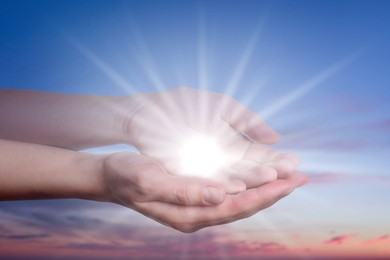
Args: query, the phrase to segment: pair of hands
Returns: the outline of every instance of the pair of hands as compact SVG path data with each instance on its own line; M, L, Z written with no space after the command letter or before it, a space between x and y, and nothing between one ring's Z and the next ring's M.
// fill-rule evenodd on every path
M136 210L149 217L183 232L193 232L204 227L226 223L250 216L261 210L270 206L306 182L306 177L301 173L296 172L298 158L292 154L276 152L264 144L276 143L280 135L269 127L260 116L226 95L187 88L177 88L161 93L150 93L140 94L124 101L119 114L123 114L122 121L123 136L140 151L142 155L130 153L120 153L107 156L104 160L104 178L110 201ZM206 179L193 176L186 176L177 157L177 148L182 140L194 133L200 133L216 137L225 151L230 155L231 163L219 171L219 179ZM134 105L135 99L138 105L131 113L126 112L126 102ZM249 140L242 133L252 138L256 143Z
M134 209L147 216L183 232L192 232L204 227L231 222L251 215L273 204L306 181L303 174L296 172L298 160L294 155L276 152L265 145L275 143L279 137L257 114L226 95L187 88L177 88L165 92L155 93L145 93L128 97L107 97L87 95L73 95L32 91L0 90L0 184L0 200L64 198L78 198L112 202ZM183 169L178 149L183 141L195 133L214 137L229 158L218 170L217 178L201 178ZM103 155L94 155L71 151L115 143L129 143L135 146L142 154L122 153ZM250 141L246 136L250 136L255 142Z

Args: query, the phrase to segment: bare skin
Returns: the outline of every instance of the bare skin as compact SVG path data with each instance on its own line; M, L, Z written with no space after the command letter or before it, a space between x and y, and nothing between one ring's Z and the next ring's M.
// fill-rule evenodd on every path
M116 203L138 211L148 217L182 232L193 232L202 228L231 222L248 217L265 208L270 206L291 192L296 188L305 183L306 179L301 173L295 173L284 179L271 182L256 188L249 189L236 195L227 195L221 189L216 199L209 200L203 193L205 187L218 188L218 184L210 180L176 176L167 173L157 161L141 155L130 153L117 153L109 155L95 155L34 144L30 144L4 140L0 140L0 200L41 199L76 198Z
M200 133L215 136L220 140L220 144L229 155L231 163L219 171L219 180L224 186L226 192L234 194L248 188L257 186L279 178L284 178L295 171L298 165L298 160L295 155L277 152L265 146L252 146L252 142L241 134L245 133L258 143L267 144L275 143L279 138L279 134L264 122L259 115L228 96L218 93L193 89L185 87L180 87L165 92L145 93L124 97L56 94L32 91L0 90L0 138L24 142L28 142L75 150L117 143L127 143L135 146L142 154L159 161L169 173L177 175L184 174L178 162L177 148L182 140L195 133ZM260 158L251 158L250 168L245 153L251 147ZM269 163L263 159L268 157Z
M275 143L280 135L267 125L260 116L226 95L187 88L177 88L161 93L144 93L126 97L109 97L86 95L72 95L16 90L0 90L0 192L0 200L63 198L77 198L113 202L136 210L149 217L183 232L192 232L204 227L231 222L251 215L273 204L293 190L306 182L306 177L296 171L298 159L295 155L277 152L265 145ZM194 133L201 133L217 137L221 145L231 158L231 162L219 172L220 178L216 180L183 175L177 161L177 152L175 148L180 140ZM107 155L92 155L73 151L86 148L119 143L127 143L135 146L142 154L122 153ZM245 135L251 137L255 142L248 139Z

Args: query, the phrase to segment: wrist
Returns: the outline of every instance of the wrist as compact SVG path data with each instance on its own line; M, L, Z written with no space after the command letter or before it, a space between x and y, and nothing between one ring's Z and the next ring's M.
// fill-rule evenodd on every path
M108 155L82 154L79 159L79 165L83 165L84 170L83 172L83 176L80 176L80 182L78 195L76 195L77 198L104 202L108 202L110 201L108 188L104 180L104 163Z
M151 97L154 93L142 93L135 95L124 97L120 100L116 101L115 121L113 129L118 139L117 140L118 143L134 144L134 140L133 136L136 136L135 130L132 126L132 122L135 114L146 106L150 101Z

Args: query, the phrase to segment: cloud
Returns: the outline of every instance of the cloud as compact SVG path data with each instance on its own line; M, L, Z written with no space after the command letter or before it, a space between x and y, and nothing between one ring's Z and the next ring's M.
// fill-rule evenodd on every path
M351 152L356 153L362 151L372 151L372 149L384 148L388 148L390 144L387 133L390 131L390 118L384 118L377 119L367 118L362 118L357 117L350 119L348 118L336 120L331 119L318 122L312 120L319 120L314 118L310 120L310 127L297 127L283 130L284 134L283 143L285 147L309 151L313 150L318 151L335 152L333 151L344 152ZM326 121L326 124L321 123Z
M75 259L80 256L84 256L90 259L127 259L130 255L132 259L183 259L189 259L193 260L202 259L218 259L225 255L232 259L242 259L242 257L252 257L274 255L278 255L289 250L286 246L275 241L260 240L256 241L239 241L224 231L222 227L205 230L189 235L179 233L163 226L142 226L106 223L107 228L103 228L97 232L93 230L81 230L70 235L65 233L18 233L14 232L0 237L0 244L7 245L8 249L0 253L0 258L5 255L18 257L25 255L20 248L25 252L29 251L29 257L35 257L34 248L44 248L36 252L43 259L49 259L54 254L67 254L69 259ZM46 240L39 240L46 237Z
M368 240L367 240L362 243L364 245L369 246L385 243L389 243L390 245L390 236L388 235L384 235Z
M334 106L336 106L348 112L354 112L360 114L366 112L374 112L380 105L385 104L389 101L389 97L379 97L381 96L368 97L366 96L362 97L358 95L349 94L347 95L340 94L324 99L328 104L330 103Z
M51 235L47 233L41 233L39 234L22 234L4 235L0 236L0 238L4 238L10 240L29 240L49 237Z
M52 203L55 201L32 201L28 203L23 201L11 203L0 203L0 214L1 218L0 227L0 233L18 233L18 230L31 230L43 233L48 230L52 233L61 236L76 236L83 231L90 232L88 231L98 232L106 227L110 227L110 221L113 219L106 216L106 212L117 216L124 212L129 212L129 210L109 204L77 200L57 200L57 203Z
M0 234L2 234L10 232L10 228L5 225L4 226L1 222L0 224Z
M77 251L98 251L102 254L106 253L110 254L114 251L120 254L124 254L131 255L132 257L145 259L150 257L172 259L176 259L181 255L190 256L191 259L208 259L219 258L223 253L233 258L243 256L249 257L254 256L278 254L289 249L285 246L275 241L235 241L234 239L228 238L222 233L211 231L203 231L199 233L188 235L173 233L166 234L158 232L159 228L155 228L153 233L148 232L147 227L143 235L139 234L144 228L133 227L132 233L140 235L133 237L134 241L128 241L118 240L114 242L108 239L102 241L98 243L77 243L71 242L61 247L65 249L71 249Z
M341 174L331 173L317 173L315 174L311 173L307 173L307 175L309 179L309 183L314 184L325 184L338 183L343 181L342 175Z
M307 173L308 178L310 183L315 184L324 184L347 183L365 183L386 184L390 184L390 175L380 175L356 174L337 173L333 172L324 172L322 173Z
M253 255L253 256L272 253L280 253L287 250L288 248L284 245L276 242L272 242L252 241L254 242L249 242L235 243L233 247L234 251L233 252L237 255Z
M340 245L346 243L346 242L351 240L351 238L355 237L359 234L354 233L356 234L348 234L337 236L325 241L324 244L329 245Z
M280 257L292 255L298 250L302 253L301 246L294 248L277 240L269 239L265 236L256 240L238 240L235 235L225 230L223 226L202 230L191 235L179 233L168 228L157 224L144 224L131 217L135 215L120 214L132 212L123 208L101 205L98 209L88 207L88 202L83 209L77 202L73 211L70 203L63 203L64 209L55 205L53 211L52 204L33 202L29 205L20 204L1 206L0 211L1 216L0 221L0 259L7 259L25 255L27 259L40 256L42 260L50 259L54 255L61 254L66 255L68 259L76 259L83 255L87 259L128 259L129 255L133 259L185 259L189 260L206 259L220 259L227 255L231 259L255 259L260 256L264 259L268 257ZM348 242L352 235L345 235L332 238L324 243L328 245L334 245ZM365 242L370 245L375 242ZM324 175L325 180L330 176ZM254 230L259 233L259 228ZM302 245L310 250L307 245ZM311 250L311 254L316 252Z
M352 234L346 234L338 236L336 236L324 242L324 244L329 245L340 245L351 241L354 237L358 236L357 232ZM382 244L389 243L390 245L390 236L386 234L386 235L379 236L368 240L362 241L357 241L358 246L359 245L368 246L373 246L378 244Z

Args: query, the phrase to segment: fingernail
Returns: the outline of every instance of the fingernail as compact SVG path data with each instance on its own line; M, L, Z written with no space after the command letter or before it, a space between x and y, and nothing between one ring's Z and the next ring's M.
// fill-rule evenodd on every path
M205 201L206 201L212 204L220 204L223 200L223 195L220 189L219 189L215 187L205 187L203 190L203 194Z

